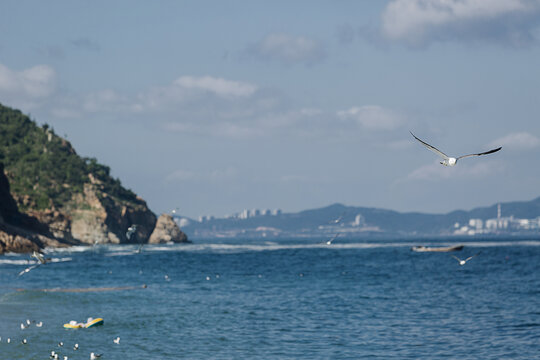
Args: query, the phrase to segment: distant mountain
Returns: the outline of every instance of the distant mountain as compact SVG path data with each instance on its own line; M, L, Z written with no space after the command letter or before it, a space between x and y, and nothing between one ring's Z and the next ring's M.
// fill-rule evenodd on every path
M190 220L181 228L191 237L236 237L240 236L253 237L294 237L317 236L324 237L337 232L349 237L360 237L368 235L403 235L407 236L422 235L451 235L463 230L463 226L468 226L471 219L479 219L481 225L490 219L496 219L498 215L498 203L488 207L480 207L469 211L459 210L444 214L430 214L415 212L407 212L403 213L391 210L362 207L347 206L340 204L335 204L322 208L307 210L296 213L285 213L277 215L259 215L241 219L237 217L212 219L201 222ZM540 197L531 201L511 202L500 204L506 226L506 230L511 231L511 219L535 219L540 217ZM529 226L529 230L534 229Z

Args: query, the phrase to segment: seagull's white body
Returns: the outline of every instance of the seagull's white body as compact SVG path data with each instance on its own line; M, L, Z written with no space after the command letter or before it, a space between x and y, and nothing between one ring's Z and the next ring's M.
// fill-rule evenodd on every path
M339 233L335 233L337 234L325 243L328 245L331 245L334 240L339 236Z
M119 344L120 342L120 337L117 337L117 338L112 341L116 344Z
M441 151L429 144L425 142L417 137L411 132L412 136L429 150L435 153L444 159L439 163L445 166L454 166L457 164L458 160L464 158L474 156L478 156L490 154L498 151L502 149L502 147L490 150L485 152L465 155L457 157L450 157Z
M34 251L33 252L31 256L33 257L42 264L45 264L47 260L44 257L41 253Z
M452 255L453 258L457 260L460 266L464 266L467 262L479 254L476 254L463 260L456 257L457 256Z

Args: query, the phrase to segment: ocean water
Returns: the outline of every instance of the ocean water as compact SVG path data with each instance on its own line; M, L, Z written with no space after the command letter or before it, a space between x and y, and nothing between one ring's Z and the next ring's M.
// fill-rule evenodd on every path
M140 254L131 246L76 247L60 251L49 251L46 256L56 260L17 277L27 266L28 255L0 255L0 359L48 359L52 350L71 359L89 359L91 352L103 354L101 359L349 359L370 358L393 359L532 359L540 357L540 241L486 241L466 242L463 251L451 253L461 258L479 254L462 267L449 253L416 253L409 250L415 241L375 241L353 242L342 239L329 246L314 240L242 243L237 241L145 246ZM72 320L85 322L88 317L103 317L103 326L66 331L62 325ZM26 319L43 323L42 327L19 328ZM112 341L120 336L119 345ZM77 342L79 350L72 349Z

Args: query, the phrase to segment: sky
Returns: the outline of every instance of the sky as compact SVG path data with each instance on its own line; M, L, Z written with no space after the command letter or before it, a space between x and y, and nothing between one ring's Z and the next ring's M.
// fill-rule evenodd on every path
M294 212L338 203L428 213L439 213L490 205L498 202L535 199L540 193L540 0L519 0L259 1L255 0L205 1L5 1L0 2L0 103L22 110L39 124L47 123L70 141L80 156L94 157L111 168L111 174L147 201L150 208L158 214L176 209L178 214L194 218L205 214L220 217L249 209L279 209ZM437 157L414 140L409 131L451 156L480 152L502 146L502 151L492 155L462 159L455 168L441 166Z

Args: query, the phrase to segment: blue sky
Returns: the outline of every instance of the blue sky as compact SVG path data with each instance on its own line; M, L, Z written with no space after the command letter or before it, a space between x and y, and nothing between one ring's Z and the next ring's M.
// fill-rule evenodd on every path
M20 109L40 123L49 123L60 136L67 136L80 155L94 157L112 168L112 174L145 199L157 214L175 209L187 216L211 215L220 216L254 208L296 211L340 202L348 205L390 208L401 211L444 212L513 200L527 200L540 196L540 117L540 0L394 0L390 1L58 1L3 1L0 5L0 103ZM440 166L436 157L413 140L408 130L453 156L504 146L501 152L485 157L464 159L454 169Z

